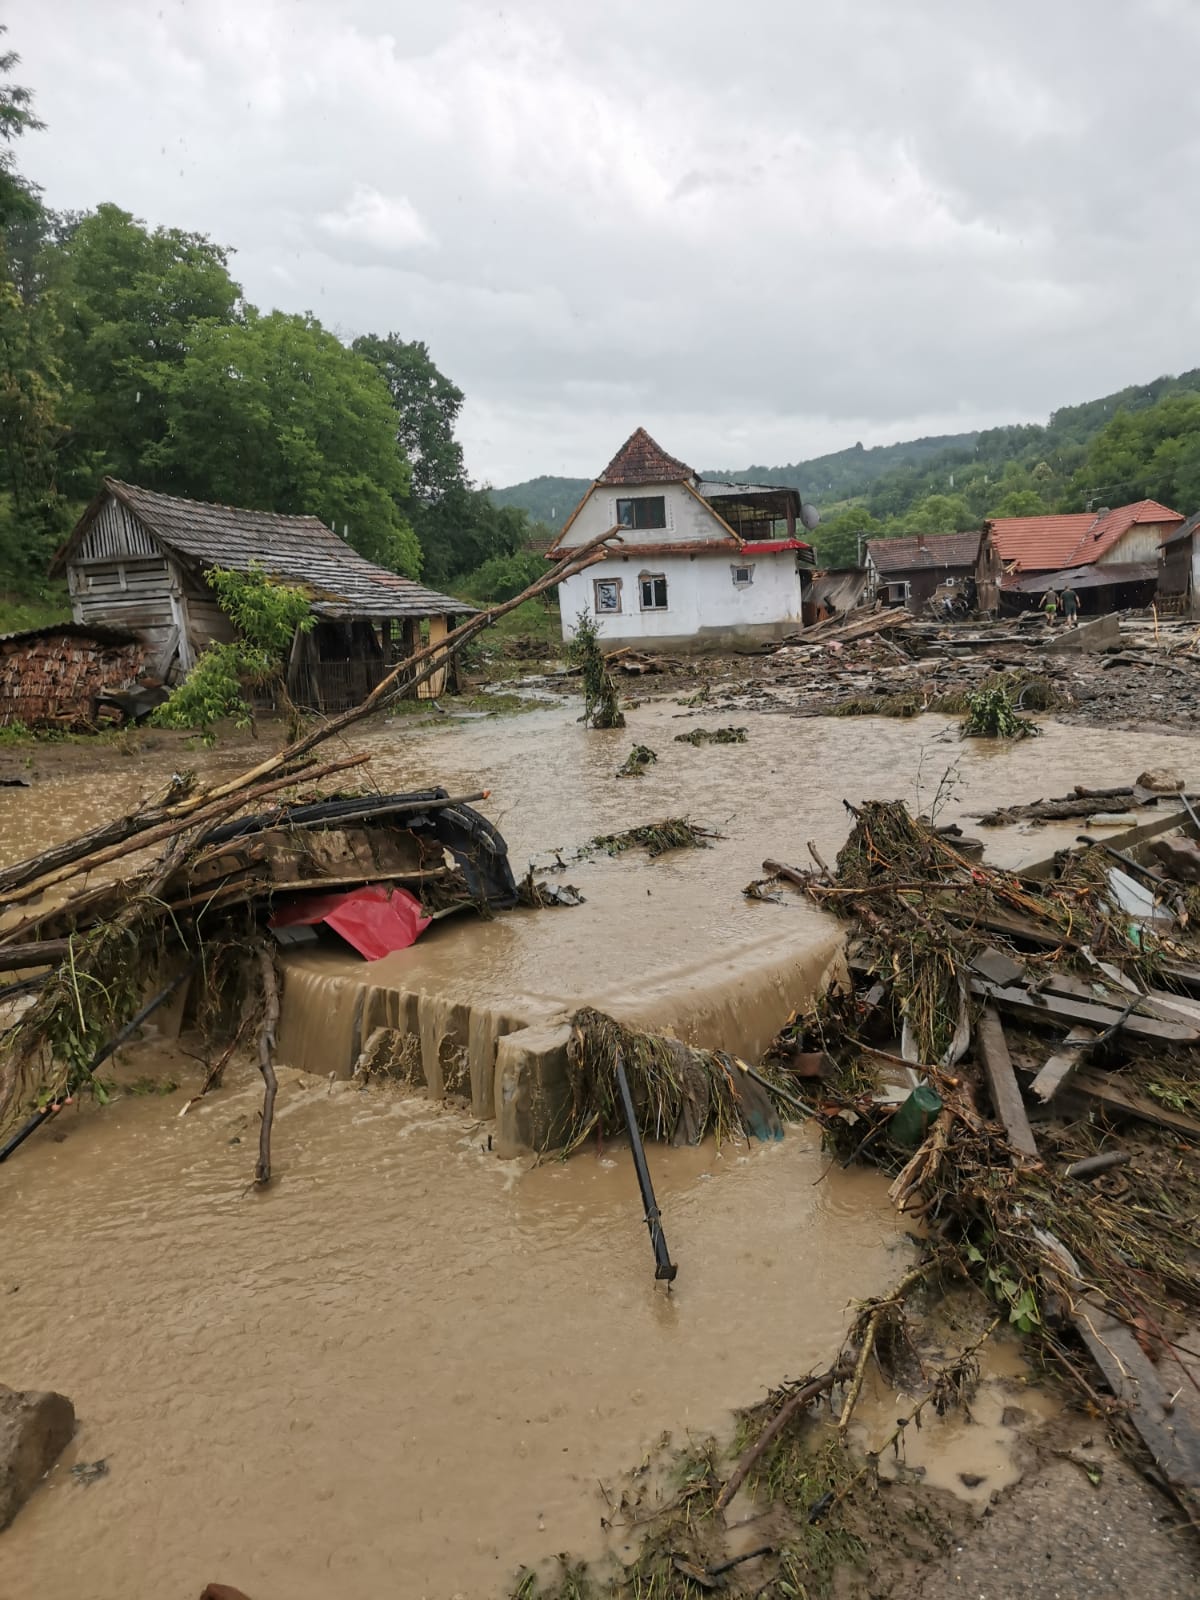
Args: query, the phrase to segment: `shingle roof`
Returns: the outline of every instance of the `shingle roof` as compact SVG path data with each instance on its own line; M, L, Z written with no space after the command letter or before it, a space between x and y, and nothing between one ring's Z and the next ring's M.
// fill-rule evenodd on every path
M639 427L628 439L597 479L598 483L609 485L628 485L662 483L689 480L695 476L691 468L665 452L643 428Z
M330 619L360 616L395 617L474 613L474 608L462 601L434 591L366 560L315 517L262 512L164 495L106 477L103 487L129 508L162 543L196 569L218 566L242 572L257 564L271 577L308 588L316 614ZM58 568L65 564L99 504L95 501L56 560Z
M914 569L974 568L982 535L977 532L868 540L866 548L877 570L881 573L899 572Z
M1139 523L1182 523L1179 513L1149 499L1099 513L1079 513L990 520L986 525L1003 563L1016 563L1019 569L1041 571L1091 564L1111 549L1130 528Z

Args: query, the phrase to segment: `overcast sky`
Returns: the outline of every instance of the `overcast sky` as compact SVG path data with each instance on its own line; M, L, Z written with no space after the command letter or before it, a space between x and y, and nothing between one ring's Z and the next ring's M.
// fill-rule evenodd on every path
M698 468L778 464L848 445L1044 417L1052 407L1200 363L1200 134L1190 106L1200 55L1198 0L612 0L147 0L6 0L7 37L49 130L24 139L18 160L60 209L114 201L150 222L199 229L235 249L233 271L255 304L312 312L345 337L369 330L419 338L468 395L462 432L472 474L497 485L542 472L592 476L638 423Z

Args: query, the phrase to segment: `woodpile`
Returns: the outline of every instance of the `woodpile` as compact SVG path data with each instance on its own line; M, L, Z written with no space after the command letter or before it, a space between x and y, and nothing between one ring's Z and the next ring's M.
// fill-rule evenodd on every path
M134 685L144 668L145 648L129 635L105 629L93 630L66 623L52 627L0 638L0 726L19 724L29 728L54 727L75 730L90 728L96 720L96 700L105 689L118 690Z

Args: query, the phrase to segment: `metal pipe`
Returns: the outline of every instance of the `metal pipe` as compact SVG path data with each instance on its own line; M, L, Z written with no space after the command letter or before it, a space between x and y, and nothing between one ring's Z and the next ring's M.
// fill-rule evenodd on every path
M656 1262L655 1279L672 1283L677 1273L677 1266L672 1263L661 1225L661 1215L656 1201L621 1050L617 1048L614 1058L615 1069L627 1123L636 1173Z
M170 998L195 969L200 958L196 957L158 994L127 1022L109 1042L100 1049L85 1071L89 1078L132 1034L156 1010ZM58 1111L58 1105L49 1105L36 1112L0 1149L0 1165L4 1162L35 1130Z

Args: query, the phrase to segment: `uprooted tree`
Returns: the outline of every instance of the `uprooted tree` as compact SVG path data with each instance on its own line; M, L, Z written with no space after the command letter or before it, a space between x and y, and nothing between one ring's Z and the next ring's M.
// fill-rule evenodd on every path
M587 613L581 611L577 616L574 636L568 646L567 654L570 662L581 669L585 703L582 721L585 727L608 729L625 727L625 719L619 708L615 681L608 669L600 646L598 625Z

